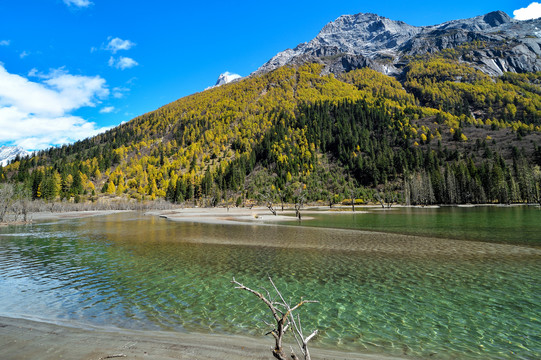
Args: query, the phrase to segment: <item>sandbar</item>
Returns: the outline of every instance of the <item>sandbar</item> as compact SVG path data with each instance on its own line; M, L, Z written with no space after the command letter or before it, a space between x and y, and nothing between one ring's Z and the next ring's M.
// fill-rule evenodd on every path
M145 215L156 216L177 222L188 222L236 226L271 226L275 229L267 237L264 232L258 232L256 237L251 233L241 233L234 237L222 237L220 233L210 236L184 237L183 241L198 243L228 245L255 246L275 247L284 248L352 251L407 256L445 256L465 257L474 256L496 256L501 257L526 256L541 257L541 248L511 244L494 243L470 240L462 240L353 229L346 229L300 226L277 226L276 222L297 221L294 210L279 211L279 215L274 216L265 208L250 209L244 208L187 208L181 209L158 211L149 211ZM345 209L329 209L303 210L303 219L310 219L310 214L319 213L324 213L329 215L338 214ZM367 213L368 207L361 207L357 214Z

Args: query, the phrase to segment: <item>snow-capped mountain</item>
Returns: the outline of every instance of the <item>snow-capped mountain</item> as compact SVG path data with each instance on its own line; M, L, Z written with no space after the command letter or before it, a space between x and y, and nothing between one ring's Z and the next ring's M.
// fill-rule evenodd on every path
M242 78L242 76L238 74L227 72L220 74L217 81L216 81L215 85L209 87L204 90L206 90L214 88L234 81Z
M240 75L228 72L224 72L226 73L221 74L218 79L215 85L216 86L218 86L226 84L238 79L243 78Z
M19 146L3 146L1 147L0 148L0 165L2 166L6 166L11 160L15 159L18 154L21 158L22 157L32 154Z

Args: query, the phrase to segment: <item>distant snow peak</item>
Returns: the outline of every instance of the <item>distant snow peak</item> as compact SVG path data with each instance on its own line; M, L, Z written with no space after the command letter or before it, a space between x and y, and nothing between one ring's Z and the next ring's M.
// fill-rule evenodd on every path
M14 159L19 155L20 157L24 157L31 154L29 152L22 148L18 146L1 146L0 149L0 165L2 166L6 166L10 161Z
M238 79L243 78L239 74L231 73L227 71L226 72L221 74L218 79L215 85L216 86L218 86L226 84Z
M215 85L207 87L205 90L214 89L212 88L218 87L222 85L230 83L234 81L242 78L242 76L238 74L232 73L231 73L227 71L219 75L217 82L216 80Z

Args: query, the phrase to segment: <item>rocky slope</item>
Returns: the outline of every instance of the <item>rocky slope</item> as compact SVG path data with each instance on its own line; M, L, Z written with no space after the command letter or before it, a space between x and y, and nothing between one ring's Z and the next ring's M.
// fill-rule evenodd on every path
M345 15L326 25L315 38L294 48L279 53L258 69L256 73L267 72L288 64L300 64L308 62L318 62L326 65L325 72L340 73L363 67L369 67L389 75L399 75L404 67L415 56L433 53L446 49L455 49L458 60L471 64L485 73L492 75L500 75L504 72L521 72L541 71L541 19L522 21L511 19L505 12L498 11L468 19L456 20L432 26L418 27L412 26L400 21L395 21L373 14L360 13L355 15Z

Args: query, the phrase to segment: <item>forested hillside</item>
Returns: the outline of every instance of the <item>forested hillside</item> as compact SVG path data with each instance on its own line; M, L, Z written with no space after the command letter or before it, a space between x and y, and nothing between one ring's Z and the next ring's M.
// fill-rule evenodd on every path
M141 200L163 198L176 203L187 201L203 206L213 206L224 202L241 204L247 201L293 201L301 195L308 201L320 201L329 204L353 197L366 201L395 201L415 204L509 202L539 202L541 197L541 73L516 74L507 73L498 78L492 78L455 60L450 52L410 62L399 80L366 68L338 75L322 75L322 65L311 64L295 67L283 67L262 75L253 76L180 99L157 110L140 116L105 133L70 145L41 151L35 157L19 158L0 170L0 181L24 184L32 198L47 200L95 201L101 197Z

